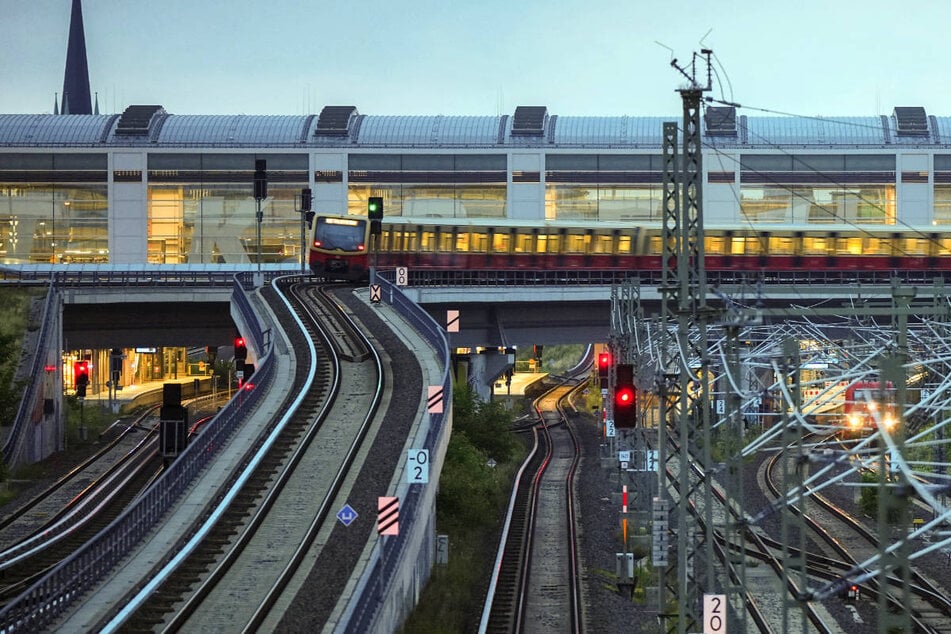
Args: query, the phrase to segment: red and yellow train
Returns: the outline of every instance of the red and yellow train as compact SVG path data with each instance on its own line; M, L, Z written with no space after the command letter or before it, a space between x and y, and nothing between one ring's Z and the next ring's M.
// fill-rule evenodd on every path
M889 382L883 387L880 381L858 381L851 384L846 388L843 408L847 433L852 436L866 435L877 429L880 423L886 430L891 431L897 425L898 419L895 402L893 385Z
M370 265L385 269L403 265L416 270L615 270L655 272L661 269L662 231L659 223L637 225L606 222L520 222L498 219L455 221L448 217L425 222L396 218L385 219L377 242L371 243L369 222L363 217L316 214L311 232L310 267L315 275L348 279L364 279ZM821 227L784 225L766 228L743 226L706 228L704 243L706 271L779 273L809 271L900 272L920 271L929 276L951 273L951 234L878 225L865 227L830 225Z

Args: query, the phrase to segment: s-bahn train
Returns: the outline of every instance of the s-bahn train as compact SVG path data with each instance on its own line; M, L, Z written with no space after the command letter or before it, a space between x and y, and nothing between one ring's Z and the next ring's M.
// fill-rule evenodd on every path
M358 280L368 277L369 272L367 255L370 242L370 224L367 219L354 216L338 216L323 214L316 214L311 222L309 249L309 266L314 275L332 279Z
M879 381L857 381L846 388L844 404L843 408L845 419L846 434L850 436L863 436L877 429L879 419L886 430L891 431L897 425L898 419L895 402L893 385L889 382L883 387Z
M621 270L648 273L661 271L662 231L660 223L638 223L559 221L516 221L505 219L461 219L443 218L421 221L395 217L383 219L378 245L371 243L370 224L365 217L316 214L312 224L309 260L312 272L319 276L355 280L367 277L369 264L381 268L404 266L417 270L557 271L586 270ZM859 227L852 225L781 225L765 228L738 225L707 227L704 232L705 267L707 272L752 273L768 275L803 272L855 272L855 281L861 281L861 274L921 273L920 278L951 274L951 234L885 225Z

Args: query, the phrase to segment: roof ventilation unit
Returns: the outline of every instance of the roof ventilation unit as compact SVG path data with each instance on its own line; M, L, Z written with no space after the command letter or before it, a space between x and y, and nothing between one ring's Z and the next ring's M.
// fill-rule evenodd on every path
M336 136L343 137L348 136L350 125L354 118L359 114L355 106L325 106L319 115L315 131L315 136Z
M518 106L515 111L511 132L511 136L543 136L545 123L548 117L546 106Z
M116 126L115 136L148 136L152 122L158 116L167 114L162 106L156 105L133 105L126 108L120 117Z
M894 107L894 114L898 136L929 136L929 128L925 109L922 107Z
M732 106L726 107L720 107L708 106L704 115L705 129L705 134L709 136L737 136L737 131L736 108Z

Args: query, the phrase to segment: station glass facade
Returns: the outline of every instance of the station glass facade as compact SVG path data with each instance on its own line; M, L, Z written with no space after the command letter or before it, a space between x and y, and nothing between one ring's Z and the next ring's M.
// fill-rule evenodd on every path
M150 154L148 161L149 176L147 221L148 263L245 263L258 261L257 228L256 219L257 203L253 196L253 176L256 157L267 159L268 198L262 202L261 262L299 261L301 248L300 231L301 214L296 211L295 198L308 183L308 158L306 154L269 155L237 154L177 154Z
M770 154L741 156L740 212L742 220L754 223L817 224L839 223L862 224L895 224L897 219L896 188L896 155L814 155Z
M348 214L366 215L368 197L383 196L385 215L390 216L404 216L418 218L506 218L507 158L505 154L350 154L348 158Z
M951 155L945 155L935 154L934 159L934 186L933 225L951 225Z
M107 155L103 153L0 153L0 259L10 263L44 263L105 262L109 260L108 237Z
M662 221L663 203L662 173L662 155L576 154L551 154L545 156L545 216L547 220L623 221L628 220Z
M147 202L143 213L148 247L141 260L150 263L252 263L258 261L253 176L255 159L267 159L268 197L262 204L262 262L299 262L301 249L300 220L295 201L302 188L336 183L348 213L365 216L368 196L384 196L386 215L425 219L507 218L510 183L543 182L545 220L661 222L663 199L661 154L580 154L581 150L544 153L544 175L511 171L506 153L380 153L343 151L347 170L309 173L310 152L261 154L179 150L147 153L147 174L113 172L113 183L141 183ZM924 220L935 226L951 226L951 154L934 154L931 171L898 172L896 154L794 154L774 152L740 155L738 172L709 172L707 187L732 187L737 197L732 217L708 218L708 228L720 222L745 222L768 229L772 225L898 225L899 183L919 187L930 182L933 203ZM110 261L109 155L105 152L66 148L54 152L0 151L0 260L10 263L102 263ZM760 247L753 238L736 238L727 247L736 254L756 252ZM835 252L876 253L879 245L854 242L834 247ZM770 245L769 252L782 253L783 245Z

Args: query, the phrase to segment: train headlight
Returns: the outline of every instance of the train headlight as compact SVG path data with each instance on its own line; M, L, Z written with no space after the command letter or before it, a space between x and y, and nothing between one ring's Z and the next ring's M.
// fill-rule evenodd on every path
M888 414L883 417L883 424L886 430L890 431L894 429L897 425L897 420L892 414Z

